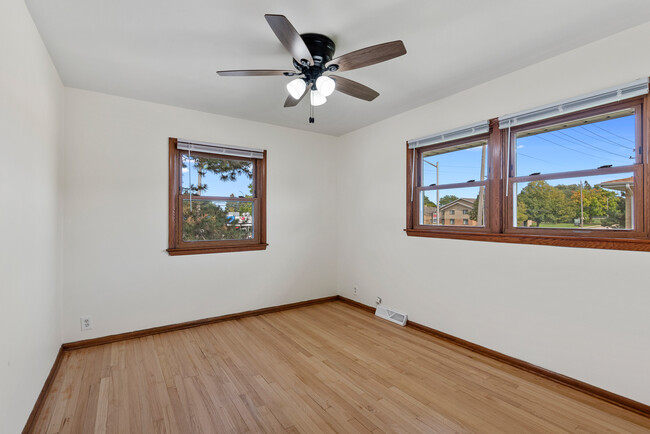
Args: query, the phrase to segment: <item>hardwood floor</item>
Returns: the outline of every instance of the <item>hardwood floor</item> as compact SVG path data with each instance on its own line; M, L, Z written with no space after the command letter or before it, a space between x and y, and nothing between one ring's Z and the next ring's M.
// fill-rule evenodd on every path
M545 432L650 432L650 419L416 331L394 325L340 302L332 302L67 352L34 426L37 433L155 433L292 432Z

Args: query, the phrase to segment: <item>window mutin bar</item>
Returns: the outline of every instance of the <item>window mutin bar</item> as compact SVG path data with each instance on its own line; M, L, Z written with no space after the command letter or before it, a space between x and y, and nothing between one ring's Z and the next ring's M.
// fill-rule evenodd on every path
M457 183L449 184L445 184L430 186L416 187L416 191L423 191L442 190L451 189L466 188L486 186L488 185L488 181L486 180L484 181L480 181Z
M514 183L551 180L558 179L573 178L594 176L633 172L639 165L628 165L626 166L618 166L606 168L563 172L555 172L547 174L531 175L528 176L510 177L509 181Z

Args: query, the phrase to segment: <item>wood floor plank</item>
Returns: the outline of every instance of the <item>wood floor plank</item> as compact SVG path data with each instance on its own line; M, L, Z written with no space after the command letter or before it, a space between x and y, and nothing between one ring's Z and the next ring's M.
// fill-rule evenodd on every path
M367 433L396 432L412 433L419 432L453 433L462 432L595 432L650 433L650 419L415 330L395 325L338 301L321 304L192 328L67 352L36 420L33 433L223 433L352 432Z

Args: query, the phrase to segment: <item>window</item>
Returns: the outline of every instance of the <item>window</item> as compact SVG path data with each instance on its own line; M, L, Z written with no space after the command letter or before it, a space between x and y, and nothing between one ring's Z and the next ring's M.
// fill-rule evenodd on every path
M251 250L262 250L266 248L265 219L265 175L266 151L253 150L196 142L182 141L170 137L169 144L169 247L167 251L172 255L227 252Z
M477 221L476 229L480 229L484 224L485 198L487 182L487 134L482 137L472 137L455 141L451 143L442 143L423 147L415 150L414 158L419 169L416 177L417 185L413 190L415 201L413 211L417 219L415 226L425 229L445 230L445 226L455 226L455 219L444 217L455 216L457 209L464 214L474 215L473 220ZM435 217L439 213L442 217L438 225Z
M407 151L407 235L566 246L650 251L650 192L646 187L650 175L648 133L648 84L647 80L629 86L510 116L408 142ZM455 219L443 219L454 215L456 210L462 210L462 224L454 227ZM438 225L432 216L443 216ZM632 96L619 102L621 94ZM594 100L605 102L594 106Z
M512 192L508 205L508 231L514 233L545 233L569 231L572 236L594 235L599 232L608 237L627 236L631 234L640 235L637 222L642 219L643 207L634 197L641 197L641 189L643 168L641 139L637 140L637 130L641 128L641 105L611 106L581 114L570 116L563 122L556 120L539 122L511 129L511 167L508 187Z

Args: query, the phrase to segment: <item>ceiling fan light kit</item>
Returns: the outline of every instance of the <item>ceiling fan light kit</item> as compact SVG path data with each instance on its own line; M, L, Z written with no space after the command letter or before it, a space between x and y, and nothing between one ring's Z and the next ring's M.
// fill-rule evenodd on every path
M286 17L282 15L266 14L265 17L269 25L284 47L292 54L295 71L285 70L239 70L217 71L220 76L298 76L286 85L289 95L283 107L295 107L309 92L310 96L311 115L309 121L313 124L313 107L322 105L335 90L360 99L372 101L380 94L370 88L359 83L342 77L323 75L337 71L341 72L380 63L406 54L406 50L402 41L394 41L368 47L334 58L335 44L328 36L314 33L299 34Z
M322 75L316 79L316 88L324 97L330 96L334 92L336 84L335 80L327 76Z
M327 99L320 91L316 90L312 90L310 93L310 101L311 105L315 107L318 106L325 104L327 100Z
M302 78L297 78L288 83L286 87L290 95L295 99L301 98L306 88L306 82Z

